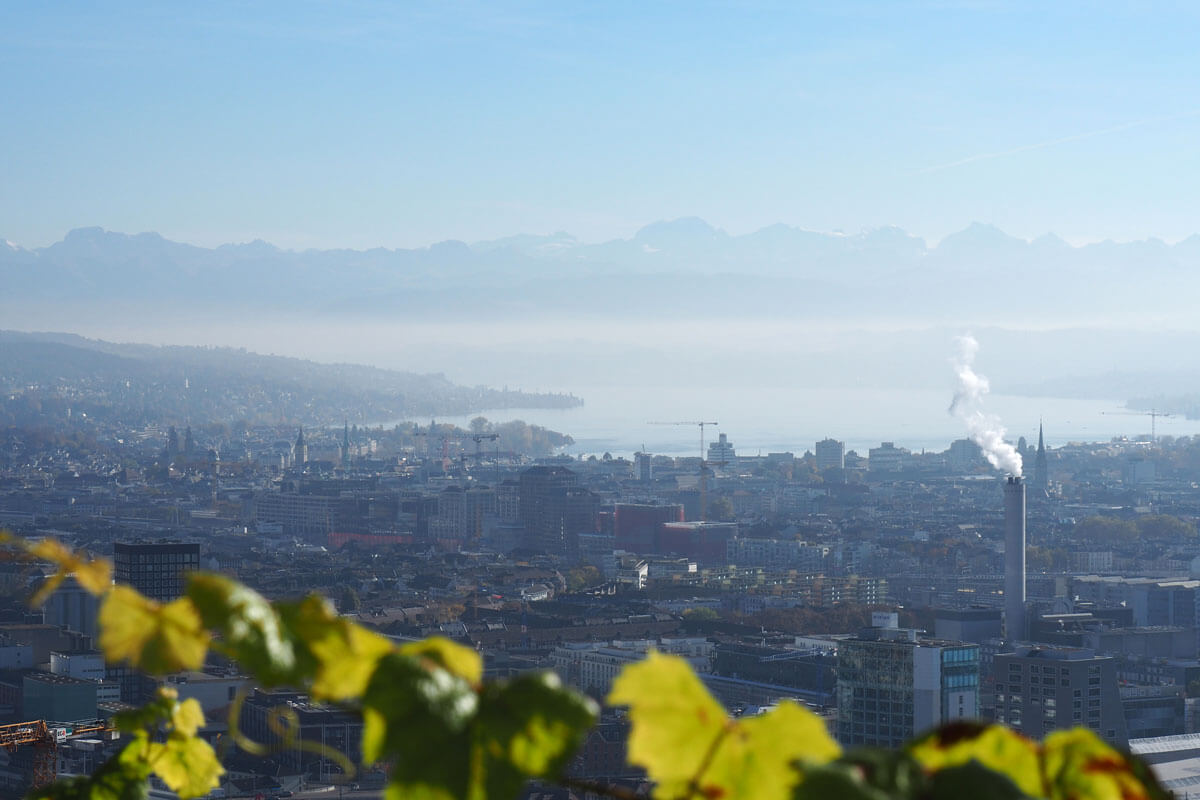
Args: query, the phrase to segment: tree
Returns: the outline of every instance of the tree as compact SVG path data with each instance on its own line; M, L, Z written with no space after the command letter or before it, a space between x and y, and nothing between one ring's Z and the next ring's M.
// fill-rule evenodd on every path
M708 508L708 518L713 521L727 522L735 520L735 514L732 502L728 497L718 497L710 501Z

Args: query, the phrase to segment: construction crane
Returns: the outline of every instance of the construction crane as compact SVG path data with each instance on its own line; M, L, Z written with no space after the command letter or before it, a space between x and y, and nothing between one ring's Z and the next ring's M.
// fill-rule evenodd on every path
M706 521L707 515L707 467L705 445L705 426L718 426L719 422L691 421L679 421L677 422L650 422L646 424L655 425L687 426L694 425L699 427L700 453L700 474L699 478L700 500L700 522Z
M34 746L32 785L36 788L50 785L57 778L58 746L59 741L68 737L90 733L105 732L114 730L106 721L100 720L51 727L44 719L0 726L0 745L11 754L16 752L17 748L24 745Z
M1107 415L1147 416L1151 418L1151 444L1156 443L1156 422L1158 418L1170 418L1176 416L1170 413L1158 412L1155 408L1148 411L1102 411L1101 414Z

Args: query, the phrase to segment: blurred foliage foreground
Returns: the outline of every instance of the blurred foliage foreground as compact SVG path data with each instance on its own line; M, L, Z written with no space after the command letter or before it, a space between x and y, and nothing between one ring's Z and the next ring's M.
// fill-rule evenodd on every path
M123 585L112 585L110 563L73 553L54 540L30 541L4 536L13 556L54 564L55 571L32 600L38 606L69 573L101 600L99 645L111 663L123 662L154 675L201 668L210 649L234 660L262 686L305 690L314 700L357 711L364 719L362 749L365 763L384 765L389 775L387 797L438 800L510 800L532 779L621 800L634 796L626 787L568 778L564 770L599 712L592 700L562 685L553 673L530 673L506 680L484 680L479 654L440 637L400 646L338 615L323 597L272 603L247 587L219 575L193 574L186 596L162 605ZM957 723L935 731L896 751L858 750L844 754L816 715L788 701L760 716L731 719L681 658L653 654L619 674L607 702L626 707L632 724L627 757L653 780L655 798L787 800L975 797L981 800L1027 797L1073 800L1132 800L1168 798L1141 762L1113 749L1084 729L1056 732L1039 744L1000 726ZM294 717L280 709L273 726L282 740L271 745L250 740L238 730L235 700L227 734L213 746L197 735L205 723L199 703L163 689L152 703L114 719L124 746L90 777L74 777L34 789L29 797L116 800L146 797L152 774L183 798L201 797L218 787L223 770L216 750L237 747L262 756L288 747L312 750L341 763L347 781L361 765L297 736Z

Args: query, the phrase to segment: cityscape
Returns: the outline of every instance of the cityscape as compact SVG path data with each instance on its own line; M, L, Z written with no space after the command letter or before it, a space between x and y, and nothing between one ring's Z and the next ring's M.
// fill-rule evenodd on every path
M1028 0L764 0L622 3L329 0L0 4L0 743L0 800L948 800L1187 800L1200 786L1200 124L1200 8L1186 3L1039 3Z
M1029 466L1023 479L997 471L975 440L959 438L940 452L915 453L886 441L859 454L830 436L798 452L741 455L735 435L712 422L664 422L703 448L691 456L563 456L515 447L482 415L467 429L438 426L137 425L73 414L56 430L9 427L0 450L0 522L22 537L49 537L114 561L115 578L164 603L179 597L192 570L232 575L272 599L315 590L331 597L339 612L399 642L444 635L480 651L491 676L552 668L567 683L603 700L620 669L654 650L683 656L731 714L752 714L790 698L815 711L844 745L897 746L918 732L954 719L993 719L1036 738L1059 727L1085 726L1116 745L1155 755L1169 785L1191 778L1171 765L1192 758L1200 719L1200 539L1197 535L1200 440L1149 436L1049 448L1040 429L1011 443L1011 456ZM40 578L35 565L5 564L0 683L8 722L93 720L147 700L164 684L200 701L213 739L224 731L232 697L248 689L239 724L270 742L269 710L285 702L299 711L303 738L326 742L358 761L362 721L344 709L316 704L294 691L262 690L230 661L155 679L105 662L96 647L98 602L70 579L33 609L24 602ZM229 754L225 792L302 791L332 784L337 763L315 752L286 750L265 758ZM628 719L607 710L570 766L578 778L641 780L624 758ZM56 749L60 773L87 772L118 742L87 732L63 738ZM33 781L37 750L18 746L0 776L14 792ZM384 773L367 771L354 780L362 793L382 788Z

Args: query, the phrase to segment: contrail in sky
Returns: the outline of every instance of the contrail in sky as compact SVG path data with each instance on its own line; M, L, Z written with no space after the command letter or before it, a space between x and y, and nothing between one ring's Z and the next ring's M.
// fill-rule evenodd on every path
M978 154L947 163L928 167L918 170L916 174L924 174L948 169L980 161L994 159L1082 140L1118 132L1154 123L1170 121L1199 115L1200 109L1178 114L1146 118L1110 127L1025 145L1002 151Z

